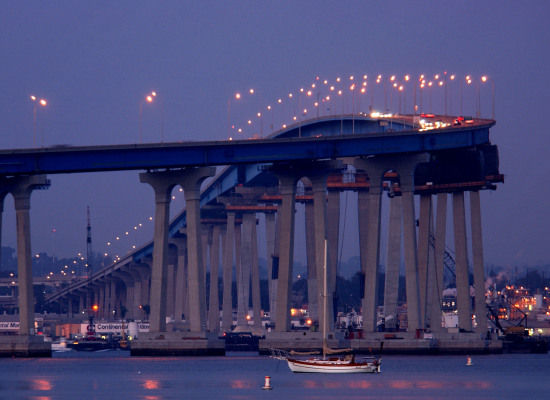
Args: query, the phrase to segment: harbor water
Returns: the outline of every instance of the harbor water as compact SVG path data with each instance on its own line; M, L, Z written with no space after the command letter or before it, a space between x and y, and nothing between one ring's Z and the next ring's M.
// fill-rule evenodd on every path
M61 399L132 399L155 400L180 399L383 399L550 399L550 354L521 354L479 355L471 357L472 365L467 366L467 356L383 356L381 374L294 374L289 371L286 362L253 354L234 353L224 357L172 357L168 358L132 357L125 351L106 351L94 353L78 352L55 353L51 359L0 359L0 399L52 400ZM263 390L266 375L270 377L271 391Z

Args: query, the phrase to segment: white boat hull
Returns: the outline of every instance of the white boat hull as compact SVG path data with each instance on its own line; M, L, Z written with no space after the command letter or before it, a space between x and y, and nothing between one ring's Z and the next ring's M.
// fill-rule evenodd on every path
M329 360L313 359L307 360L287 359L288 366L292 372L299 373L380 373L380 364L378 360L362 362L352 362L344 360Z

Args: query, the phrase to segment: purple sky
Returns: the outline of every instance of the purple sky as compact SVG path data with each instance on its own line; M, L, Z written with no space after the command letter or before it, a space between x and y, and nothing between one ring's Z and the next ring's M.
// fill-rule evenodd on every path
M142 120L143 142L160 141L160 120L164 110L164 141L225 139L227 135L228 101L235 92L255 88L255 96L231 105L231 123L243 123L272 101L312 82L317 75L324 79L369 74L369 82L377 75L432 74L448 71L459 76L488 74L496 86L496 125L491 131L492 142L498 144L505 183L495 192L482 194L486 263L523 266L550 262L547 242L550 235L548 209L550 162L546 154L550 140L544 123L549 104L549 3L541 1L525 4L497 1L389 1L379 2L355 1L201 2L175 1L152 2L136 1L54 2L28 1L5 3L0 18L0 149L31 147L33 142L33 106L29 99L30 93L47 99L50 105L37 111L36 133L39 144L99 145L138 142L139 132L139 110L143 97L152 90L158 91L157 103L143 105ZM32 251L45 251L66 257L85 250L86 206L91 206L95 250L104 251L106 242L127 231L131 232L117 250L122 255L132 242L139 245L151 237L151 224L146 222L153 209L152 189L140 183L136 172L50 176L52 188L32 194ZM13 200L6 199L2 239L4 245L15 245ZM482 87L482 114L490 116L490 88ZM343 258L358 254L354 239L347 237ZM456 88L451 103L451 111L458 114L458 97ZM473 92L465 92L465 107L472 107ZM441 96L433 95L433 109L441 110ZM182 205L179 195L174 208ZM145 226L132 232L139 222Z

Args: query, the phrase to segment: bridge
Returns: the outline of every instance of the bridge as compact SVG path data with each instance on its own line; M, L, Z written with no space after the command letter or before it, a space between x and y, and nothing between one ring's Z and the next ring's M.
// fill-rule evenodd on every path
M464 332L485 333L487 325L484 296L483 255L479 190L493 189L504 180L498 169L498 150L488 139L493 120L430 115L360 115L329 116L303 121L275 133L266 139L141 145L70 147L0 151L1 200L8 192L14 195L17 218L20 336L33 343L33 308L30 257L30 197L32 190L49 186L47 174L139 170L141 182L149 184L155 192L155 229L153 241L93 275L88 280L68 286L47 299L69 315L90 309L92 304L99 304L99 317L108 318L111 310L126 310L126 319L145 319L144 306L149 305L150 332L133 344L132 354L205 354L219 351L218 332L232 329L231 283L234 267L237 278L237 330L250 330L247 317L251 291L253 330L262 333L256 223L257 213L265 213L270 307L274 332L265 339L283 347L291 339L289 307L293 257L296 201L305 202L307 268L310 315L322 325L325 317L330 329L334 330L334 315L320 313L319 306L326 295L331 305L336 283L341 191L352 190L358 192L359 241L364 287L362 304L363 328L367 339L377 337L377 291L384 289L384 314L386 329L396 328L398 280L402 237L404 254L409 336L428 328L437 337L446 335L439 323L446 233L447 198L452 197L459 328ZM465 193L468 191L476 309L471 310L468 275ZM381 223L389 224L385 287L378 288ZM186 207L172 222L168 221L171 192L176 185L183 187ZM206 294L206 271L216 278L222 266L223 304L218 304L218 284L210 284L209 303ZM389 194L390 220L381 221L382 193ZM327 292L321 284L326 240ZM419 216L415 215L415 196L419 197ZM472 326L472 310L478 325ZM297 194L298 181L303 192ZM224 166L216 174L215 166Z

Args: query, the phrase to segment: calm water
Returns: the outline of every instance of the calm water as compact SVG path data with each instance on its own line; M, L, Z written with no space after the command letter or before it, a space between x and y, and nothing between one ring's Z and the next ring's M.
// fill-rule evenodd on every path
M292 374L284 362L254 355L206 358L131 358L127 352L110 351L101 353L56 353L52 359L0 359L0 399L54 400L59 399L131 399L155 400L178 399L392 399L550 399L550 355L496 355L472 357L473 366L466 366L466 356L384 356L381 374L350 374L346 375ZM271 375L272 391L263 391L264 375Z

